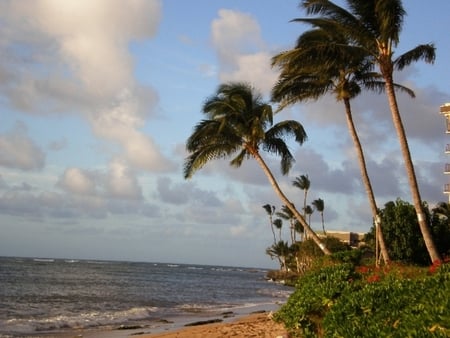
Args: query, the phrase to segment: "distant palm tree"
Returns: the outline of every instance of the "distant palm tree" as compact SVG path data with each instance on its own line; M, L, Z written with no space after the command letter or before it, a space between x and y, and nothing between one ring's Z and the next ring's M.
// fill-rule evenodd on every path
M394 53L399 41L405 13L401 0L345 0L348 10L328 0L303 0L302 4L309 15L323 15L318 17L296 20L310 23L316 27L331 32L338 32L348 40L348 50L360 53L365 53L367 59L377 65L385 82L385 90L391 111L392 121L398 137L412 196L414 206L422 235L432 262L442 260L433 239L424 211L414 167L404 127L400 113L394 88L394 70L401 70L413 63L420 60L430 63L435 61L435 47L431 44L425 44L419 45L394 59Z
M207 117L196 125L192 134L187 140L186 148L190 155L186 159L184 163L184 178L189 178L209 161L232 156L238 153L229 164L239 168L245 158L254 158L263 170L273 188L282 201L294 214L298 220L311 234L314 241L326 255L331 253L316 234L312 231L302 215L297 210L281 190L271 171L261 155L262 150L281 156L281 172L286 175L295 161L284 139L285 136L293 135L297 143L302 144L306 139L306 133L299 122L291 120L283 121L273 125L273 111L270 105L262 101L261 95L255 95L252 88L248 84L242 83L221 84L216 93L203 104L203 112Z
M324 235L326 236L326 233L324 223L324 211L325 205L323 199L319 198L312 202L312 204L320 214L321 216L322 227Z
M307 197L310 186L310 181L308 175L301 175L297 177L296 177L294 181L292 181L292 185L304 191L303 211L303 214L306 219L306 213ZM305 232L304 236L307 237L307 232Z
M268 204L266 204L262 206L265 210L267 213L269 217L269 221L272 233L273 233L274 244L276 244L276 239L273 222L273 215L275 211L275 206Z
M276 215L282 219L288 221L290 226L290 229L291 243L295 243L296 240L295 235L295 224L296 218L293 212L285 205L283 205L280 211L276 212Z
M307 205L305 208L305 214L308 218L308 223L311 227L311 215L313 214L314 210L310 205Z
M290 252L288 243L280 240L280 241L274 244L266 249L266 254L267 254L272 258L276 257L278 259L280 266L280 270L288 271L287 260L288 257Z
M292 185L304 191L304 199L303 210L305 210L307 202L307 196L310 186L310 181L308 175L301 175L297 177L296 177L294 181L292 181Z
M279 241L283 240L282 239L281 230L282 232L282 224L283 224L281 219L278 218L273 221L273 225L278 229L279 233Z

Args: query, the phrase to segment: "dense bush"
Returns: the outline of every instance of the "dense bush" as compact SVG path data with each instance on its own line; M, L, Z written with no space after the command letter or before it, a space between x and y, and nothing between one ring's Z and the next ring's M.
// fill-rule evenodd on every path
M277 313L275 318L283 322L293 337L450 337L450 264L432 266L429 271L423 269L398 265L390 268L358 267L348 263L325 267L317 271L312 271L299 279L296 289L287 302Z
M430 258L423 239L418 222L414 206L408 202L399 199L388 202L380 212L384 241L385 241L390 259L394 261L401 261L405 263L425 266L430 263ZM450 207L448 203L440 203L439 206L430 211L428 205L424 202L423 207L433 240L440 255L444 256L450 254ZM370 245L375 249L375 229L373 226L370 231L365 237L365 242Z

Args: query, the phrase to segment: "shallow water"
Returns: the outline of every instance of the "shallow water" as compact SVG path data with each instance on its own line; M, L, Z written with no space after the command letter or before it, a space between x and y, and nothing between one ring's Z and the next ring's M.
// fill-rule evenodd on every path
M248 309L259 308L286 301L291 289L265 280L266 270L231 267L128 262L50 259L16 258L0 258L0 335L14 337L69 330L115 328L122 326L154 326L162 319L168 320L206 318L230 311L234 313L244 312Z

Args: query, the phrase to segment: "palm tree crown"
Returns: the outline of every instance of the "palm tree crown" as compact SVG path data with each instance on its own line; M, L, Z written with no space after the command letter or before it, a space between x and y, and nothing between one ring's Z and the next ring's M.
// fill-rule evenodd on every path
M254 95L251 87L244 83L221 84L215 94L206 101L203 107L203 113L208 117L196 125L193 133L189 138L186 145L187 151L191 153L185 162L184 169L184 178L190 178L196 170L200 169L210 160L223 158L237 154L230 162L231 166L239 167L245 158L251 157L262 150L281 156L281 170L283 174L287 174L295 160L284 140L285 136L293 135L297 143L302 144L307 137L302 125L296 121L283 121L273 126L273 112L271 106L263 101L261 95Z
M196 125L192 134L187 140L186 149L190 154L186 159L184 165L184 177L189 178L198 170L211 160L234 156L230 162L232 166L239 167L245 158L254 158L263 170L275 191L281 199L291 210L300 222L307 228L308 224L281 190L271 171L261 156L261 150L281 156L281 170L283 174L287 174L295 161L285 141L285 136L294 136L296 142L302 144L306 139L306 133L302 125L298 121L288 120L273 124L273 111L270 105L264 102L260 94L255 94L250 85L243 83L221 84L214 95L207 99L203 107L203 112L207 117ZM313 239L326 255L331 253L324 245L319 238L313 232Z

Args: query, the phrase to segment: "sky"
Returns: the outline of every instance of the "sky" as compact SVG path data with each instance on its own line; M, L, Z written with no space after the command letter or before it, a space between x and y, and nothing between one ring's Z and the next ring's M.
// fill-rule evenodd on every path
M280 210L281 204L256 162L249 160L236 170L225 161L213 161L187 181L182 176L186 140L202 117L202 104L223 82L247 81L266 98L277 78L277 71L270 66L271 57L294 46L297 37L308 27L290 20L305 16L297 1L257 0L196 0L186 1L164 0L54 0L0 1L0 256L18 256L142 261L261 267L276 267L277 263L264 253L273 240L264 204L271 204ZM288 176L281 176L278 158L264 155L286 195L296 204L303 205L303 191L291 185L298 175L308 175L311 182L307 203L319 198L325 201L324 217L326 230L368 232L371 227L371 215L345 119L343 106L330 95L318 101L290 107L277 114L276 120L294 119L302 123L309 138L302 146L289 143L296 162ZM436 0L433 7L422 1L403 1L407 14L395 56L423 43L435 43L437 56L434 65L418 62L395 74L395 81L415 90L416 99L399 93L398 99L423 200L432 205L448 199L442 192L447 179L443 173L446 143L445 120L439 113L439 106L450 101L450 43L448 31L449 0ZM378 206L397 198L412 201L400 151L385 95L364 93L352 102L355 122L361 139ZM320 214L316 211L311 218L312 229L321 230ZM288 239L286 223L283 238Z

